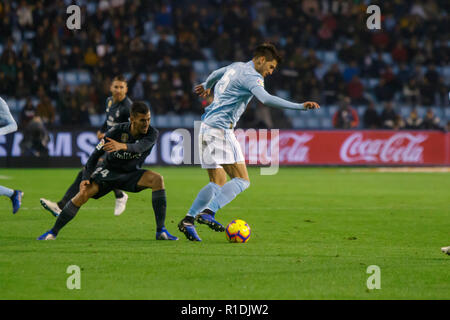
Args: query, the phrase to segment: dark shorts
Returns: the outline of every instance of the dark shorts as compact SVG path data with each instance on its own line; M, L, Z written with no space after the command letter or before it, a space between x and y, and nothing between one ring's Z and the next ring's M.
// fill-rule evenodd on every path
M138 187L137 183L146 171L147 170L142 169L138 169L132 172L123 172L111 171L99 165L91 176L90 180L98 184L99 190L96 195L93 196L94 199L98 199L102 197L111 191L115 189L132 192L134 193L142 191L145 187Z

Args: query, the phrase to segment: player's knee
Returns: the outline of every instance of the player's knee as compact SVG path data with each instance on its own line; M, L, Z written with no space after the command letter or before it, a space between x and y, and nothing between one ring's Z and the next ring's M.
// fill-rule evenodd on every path
M158 174L156 174L154 179L154 183L155 187L163 188L164 186L164 179L162 175Z
M160 175L160 174L153 172L148 172L146 176L146 186L151 188L153 189L157 188L158 189L162 189L164 186L164 181L163 176Z

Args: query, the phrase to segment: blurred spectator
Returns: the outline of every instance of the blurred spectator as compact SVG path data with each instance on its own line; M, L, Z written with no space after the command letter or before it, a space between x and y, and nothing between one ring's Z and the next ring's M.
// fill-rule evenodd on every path
M405 102L413 106L414 106L420 103L420 93L419 88L414 78L411 78L403 87L403 95L405 99Z
M20 119L19 127L22 129L26 128L29 122L35 117L36 113L36 109L32 103L31 99L28 98L21 112Z
M392 59L398 63L402 63L407 62L408 58L408 53L403 44L401 41L398 41L395 47L392 52Z
M43 96L38 104L36 109L36 113L40 118L42 121L46 126L50 126L54 123L55 119L55 109L49 97L47 96Z
M379 82L379 83L374 90L375 92L376 98L381 102L389 101L393 100L395 93L395 88L385 82L387 81L383 78L381 78Z
M340 73L339 68L337 64L333 64L328 72L324 76L323 81L325 101L324 100L325 104L333 104L337 102L337 98L339 93L339 84L343 84L343 79Z
M422 125L422 119L418 116L417 109L414 108L410 113L409 117L406 120L406 128L409 129L414 130L421 129Z
M354 75L353 78L348 85L348 95L351 99L352 104L364 104L368 101L365 100L363 96L364 91L364 87L361 81L357 75Z
M376 129L380 127L380 117L376 109L375 108L375 104L371 101L370 101L367 108L364 113L363 118L364 124L364 128L369 129Z
M36 115L28 124L25 129L23 133L23 139L20 144L21 152L22 156L32 156L39 157L48 156L48 148L49 136L44 124L41 118Z
M204 81L210 72L228 63L245 60L257 44L265 40L273 42L284 54L284 62L279 66L282 71L266 79L265 84L269 91L286 90L291 98L316 100L325 105L335 104L345 95L350 95L353 104L366 104L365 98L372 95L377 103L388 101L401 102L416 106L449 106L449 86L445 71L449 64L449 53L446 33L448 22L446 3L442 1L410 1L402 0L379 2L383 16L380 32L357 27L352 21L365 21L367 1L273 1L204 1L198 6L188 1L160 1L90 0L76 1L83 9L83 28L78 32L67 32L61 10L72 1L10 0L2 2L0 12L0 40L3 50L0 59L0 93L10 98L37 97L39 91L58 103L57 114L61 119L61 124L70 122L69 114L104 113L102 103L109 92L102 87L113 76L120 73L128 74L136 82L130 82L130 93L148 101L157 100L159 112L200 113L200 100L191 93L195 83ZM89 92L94 90L96 94L79 94L76 71L88 71ZM68 106L71 99L63 98L68 78L75 96L77 109ZM83 116L77 120L86 123Z
M340 129L349 129L356 128L359 124L359 118L357 113L355 109L350 106L350 97L345 97L341 103L339 108L333 116L332 122L334 127Z
M400 114L396 114L394 121L393 128L395 130L397 130L405 128L405 122Z
M357 77L360 73L360 70L358 66L357 67L357 62L354 60L353 60L348 67L345 68L343 72L343 77L344 81L348 83L349 82L353 79L356 74Z
M33 17L31 8L27 3L27 1L23 0L22 0L17 10L18 23L22 29L23 30L29 28L27 27L32 27L33 23Z
M393 108L393 104L390 100L389 102L385 102L383 112L382 110L381 117L381 124L382 128L387 129L394 129L396 121L397 121L397 115Z
M430 108L428 108L425 117L422 124L422 129L424 129L429 130L427 129L434 130L443 130L443 129L440 125L440 119L436 116L434 114L433 110Z
M421 104L428 106L434 104L435 95L436 91L437 88L426 78L424 78L421 84L419 89L420 91L421 100Z
M254 115L255 121L254 125L251 126L255 128L268 129L272 129L274 125L273 122L271 114L271 108L268 107L262 104L258 101L254 110Z
M84 56L84 62L87 66L92 68L98 64L99 59L96 53L93 48L94 47L89 47L87 50L87 51Z

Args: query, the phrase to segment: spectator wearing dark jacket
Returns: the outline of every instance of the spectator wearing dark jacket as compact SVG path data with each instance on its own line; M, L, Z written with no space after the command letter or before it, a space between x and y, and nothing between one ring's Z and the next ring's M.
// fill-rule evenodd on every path
M425 117L422 123L422 129L431 130L440 130L444 129L440 126L440 121L439 117L435 116L433 110L430 108L428 108Z
M19 125L22 129L26 128L29 122L33 119L36 114L36 109L32 103L31 99L27 99L25 106L22 109L20 117L20 121Z
M380 127L380 117L377 111L373 102L370 102L366 110L365 111L363 116L364 128L371 129L376 129Z
M413 109L410 113L409 117L406 120L406 129L415 130L421 129L422 124L423 120L419 117L416 109Z
M342 129L349 129L356 128L359 124L359 118L357 113L355 109L350 106L350 97L345 97L342 102L340 108L336 112L333 117L332 121L335 128Z
M393 129L395 125L396 121L397 115L393 108L393 105L391 101L385 103L384 108L381 115L381 124L382 128L387 129Z

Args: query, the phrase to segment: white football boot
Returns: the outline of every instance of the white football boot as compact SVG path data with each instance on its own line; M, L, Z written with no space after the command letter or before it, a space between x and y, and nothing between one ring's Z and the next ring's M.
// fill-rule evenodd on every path
M448 255L450 255L450 246L446 246L448 247L442 247L441 250L442 252Z
M50 212L53 216L58 217L62 210L61 210L57 204L57 203L51 201L43 198L40 198L40 203L44 209L45 209Z
M126 207L126 204L128 199L128 195L124 192L122 190L123 196L124 197L118 198L116 200L114 212L114 215L117 216L121 215L124 211Z

